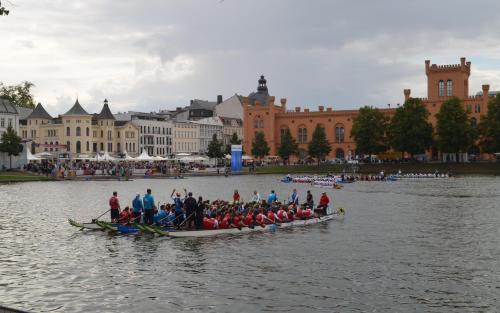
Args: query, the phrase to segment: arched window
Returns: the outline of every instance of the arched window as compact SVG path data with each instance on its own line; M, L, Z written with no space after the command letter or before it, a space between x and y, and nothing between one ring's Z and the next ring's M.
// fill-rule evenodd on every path
M343 149L341 148L337 148L335 152L335 155L337 159L343 159L341 160L345 159L345 154Z
M254 120L254 128L264 128L264 123L263 119L259 118L261 117L256 117Z
M344 141L344 136L345 132L344 127L342 124L337 124L335 127L335 142L338 143L343 143Z
M70 137L69 136L71 135L70 128L71 127L67 127L66 130L66 136Z
M448 96L452 96L452 88L453 88L452 84L452 80L447 80L446 87L446 95Z
M89 137L90 135L90 130L88 126L86 129L86 136Z
M104 134L103 130L101 130L101 138L103 138L103 134Z
M87 140L86 145L86 152L89 152L90 148L90 144Z
M81 153L81 143L82 142L78 141L76 143L76 153Z
M307 143L307 128L304 126L299 126L298 133L298 142L301 143Z
M71 146L70 141L67 141L67 151L70 152L71 150Z
M471 117L470 124L472 128L476 128L477 126L477 120L474 116L472 119Z
M281 139L285 134L288 129L289 128L285 126L281 126L280 131L280 141Z
M100 146L100 151L104 151L104 145L101 141Z
M438 83L438 91L439 96L444 96L444 81L442 80L441 79Z
M76 129L76 136L81 136L81 129L82 128L78 127Z
M121 152L121 144L119 143L117 143L117 152Z

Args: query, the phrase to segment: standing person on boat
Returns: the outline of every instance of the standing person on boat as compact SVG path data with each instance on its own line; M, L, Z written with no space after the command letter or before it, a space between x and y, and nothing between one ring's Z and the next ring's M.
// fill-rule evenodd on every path
M175 216L174 225L176 225L176 226L180 224L184 221L183 214L184 216L183 204L184 206L184 199L181 199L181 195L180 192L176 192L175 189L172 191L171 198L173 199L174 203L174 208ZM173 196L175 192L176 196L174 198Z
M313 195L312 194L310 190L307 190L306 201L306 203L305 203L307 207L311 207L311 209L314 205Z
M299 197L296 189L294 188L289 200L289 205L294 204L299 204Z
M147 189L147 192L143 198L144 214L144 223L149 225L153 224L154 220L154 206L155 202L154 198L151 193L151 189Z
M184 200L184 204L186 219L187 228L191 229L194 228L195 224L195 210L197 205L197 201L196 200L193 196L192 192L188 192L188 197Z
M251 199L251 202L260 203L261 199L260 194L255 190L254 189L253 195Z
M330 202L330 200L327 195L326 192L323 192L318 206L315 210L315 213L317 213L321 215L326 215L327 213L327 209Z
M195 227L197 230L201 230L203 227L203 221L205 209L206 206L204 201L203 203L203 198L200 196L199 195L198 201L196 205L195 214Z
M142 213L144 210L142 199L140 197L140 193L137 193L135 198L133 199L132 203L133 213L132 211L133 219L134 221L139 222L140 222L140 218Z
M278 201L277 195L276 194L274 190L272 190L270 194L269 193L267 201L270 205L271 204L274 202Z
M240 195L237 189L235 189L233 195L233 203L239 203L241 199Z
M120 213L120 206L118 197L118 193L115 191L114 191L112 196L109 200L110 212L111 218L111 222L115 222L118 221Z

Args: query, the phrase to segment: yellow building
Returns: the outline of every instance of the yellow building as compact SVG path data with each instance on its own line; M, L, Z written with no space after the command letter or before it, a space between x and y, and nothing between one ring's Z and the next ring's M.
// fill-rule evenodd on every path
M53 119L40 103L27 118L24 124L19 127L23 140L31 143L31 153L49 152L55 156L75 158L83 154L90 155L106 152L113 154L128 152L131 156L138 155L138 128L129 121L116 121L108 106L108 101L104 100L103 108L99 114L90 114L83 109L77 99L71 109L64 114Z

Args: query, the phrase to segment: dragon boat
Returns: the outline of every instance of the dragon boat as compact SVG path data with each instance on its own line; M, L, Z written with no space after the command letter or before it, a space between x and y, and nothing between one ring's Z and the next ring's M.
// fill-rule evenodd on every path
M101 221L93 221L89 223L81 223L71 219L68 220L71 225L80 229L101 230L125 234L148 233L175 238L192 237L205 237L233 234L239 234L255 232L265 232L274 231L281 229L322 223L333 220L343 220L345 216L345 211L340 207L338 211L319 217L315 217L307 219L300 219L289 222L266 224L261 226L257 225L251 227L231 228L204 230L180 230L169 227L160 227L152 225L147 225L135 223L131 225L125 225Z

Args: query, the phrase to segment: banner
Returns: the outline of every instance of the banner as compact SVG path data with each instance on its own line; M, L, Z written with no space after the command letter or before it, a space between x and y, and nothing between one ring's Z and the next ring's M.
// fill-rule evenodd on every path
M238 172L242 170L242 145L231 145L231 171L234 172Z

